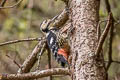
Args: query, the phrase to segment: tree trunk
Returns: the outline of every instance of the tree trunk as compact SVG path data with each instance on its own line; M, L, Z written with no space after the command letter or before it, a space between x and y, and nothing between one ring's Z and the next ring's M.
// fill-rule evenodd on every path
M104 66L103 58L101 57L95 58L95 53L97 46L98 42L97 35L97 26L99 18L99 10L100 0L71 0L69 3L70 13L69 17L70 17L72 25L73 25L74 29L73 35L71 37L71 52L73 56L72 57L72 66L73 76L73 80L105 80L106 78L106 74Z

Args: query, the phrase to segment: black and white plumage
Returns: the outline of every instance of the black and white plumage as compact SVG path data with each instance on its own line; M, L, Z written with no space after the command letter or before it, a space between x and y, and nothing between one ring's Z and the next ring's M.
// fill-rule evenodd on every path
M62 33L61 35L58 29L54 27L49 29L50 21L48 20L49 21L45 20L44 22L43 20L43 24L42 22L40 29L41 27L41 29L45 34L47 41L47 43L51 51L55 57L56 60L61 63L61 66L64 67L66 63L67 65L68 63L67 58L63 55L62 54L62 53L59 54L58 52L62 52L59 50L63 49L61 50L66 50L61 48L65 48L64 45L64 44L66 41L62 35ZM64 52L66 55L68 54L64 51Z
M59 48L56 35L51 31L49 31L46 35L47 42L49 47L51 50L51 51L55 57L56 60L57 56L58 48Z

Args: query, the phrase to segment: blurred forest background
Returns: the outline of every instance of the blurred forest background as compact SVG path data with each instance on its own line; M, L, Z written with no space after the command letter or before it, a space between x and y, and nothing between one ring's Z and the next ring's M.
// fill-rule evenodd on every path
M23 0L20 4L13 8L4 9L0 9L0 43L1 43L12 40L19 39L31 38L35 38L43 36L39 28L40 23L44 20L55 16L61 13L65 6L64 3L60 0L54 1L56 0ZM5 55L9 55L9 56L20 64L22 64L27 56L31 53L35 46L38 42L37 41L33 41L31 42L24 42L13 44L2 46L0 46L0 73L17 73L18 67L18 66L14 64L12 60ZM120 61L120 25L116 25L115 28L114 32L113 45L113 54L112 56L114 61ZM118 20L120 19L120 0L109 0L112 10L113 14L115 19ZM114 77L116 77L120 76L120 63L112 63L108 72L111 79ZM101 0L100 13L100 20L105 20L107 16L107 12L105 8L105 5L104 0ZM48 67L48 62L47 54L44 54L42 57L41 66L41 70L43 69L47 69ZM104 51L104 55L105 61L108 61L107 52L108 54L108 45L107 47L108 41L106 40L103 51ZM19 1L17 0L7 0L7 1L4 6L9 6L14 4ZM63 76L61 77L54 77L53 80L61 80L62 77L65 80L67 79L65 78L71 79L67 76ZM52 60L52 67L60 67L60 65L58 65L54 59L53 57ZM106 23L102 23L101 26L102 24L101 28L104 28ZM36 69L37 63L34 68L32 69L33 71ZM39 80L46 80L46 78L43 78ZM3 0L0 0L0 4L1 2Z

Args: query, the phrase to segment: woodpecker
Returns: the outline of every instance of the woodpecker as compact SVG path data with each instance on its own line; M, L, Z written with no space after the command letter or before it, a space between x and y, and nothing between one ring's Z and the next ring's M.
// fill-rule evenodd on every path
M52 20L47 19L49 20L45 20L41 23L40 28L45 35L47 40L47 43L51 51L55 57L55 59L59 62L57 63L61 63L61 66L64 67L65 67L65 64L68 64L69 65L68 59L69 53L70 49L69 51L70 48L68 44L67 39L65 34L60 33L59 29L58 29L55 27L50 27L52 26L51 21Z

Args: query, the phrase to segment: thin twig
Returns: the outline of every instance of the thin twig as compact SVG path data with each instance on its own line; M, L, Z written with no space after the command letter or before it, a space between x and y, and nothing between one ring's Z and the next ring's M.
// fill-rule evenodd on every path
M100 27L101 21L99 21L97 27L97 33L98 41L99 41L101 34L101 28Z
M44 37L40 37L42 38L30 38L17 40L7 41L9 42L0 43L0 47L1 46L12 44L22 42L35 41L40 41L44 39Z
M19 64L13 59L8 55L6 55L8 58L12 60L14 64L16 64L20 69L21 67L21 65Z
M111 12L108 17L108 21L104 30L102 34L98 43L98 45L96 51L96 55L98 55L102 49L103 44L108 33L111 23Z
M109 46L108 58L109 60L106 70L108 71L109 68L112 62L112 48L113 36L114 24L113 20L112 23L110 31Z
M42 47L43 43L44 45L45 40L43 40L39 41L39 42L35 47L30 55L27 57L22 65L22 69L20 69L19 68L18 73L25 73L29 72L37 60L37 55L40 51Z
M47 45L48 57L48 68L51 69L51 57L50 50ZM48 80L52 80L52 76L48 77L51 79Z
M101 28L100 27L102 26L100 26L103 22L107 22L109 20L107 19L105 20L101 20L98 22L97 29L97 33L98 41L99 41L101 34Z
M0 9L4 9L13 8L21 3L23 0L19 0L17 3L11 6L0 7Z
M109 48L108 57L109 61L106 69L108 71L109 68L113 60L112 59L112 49L113 35L114 25L114 21L115 21L112 13L110 4L108 0L105 0L106 7L107 11L107 13L111 13L111 23L110 27L111 25L110 33L109 44Z
M41 49L39 54L38 55L38 64L37 69L38 71L40 67L40 63L41 57L43 54L45 50L46 44L47 43L44 43Z
M41 48L40 53L38 55L38 63L36 71L37 70L41 69L40 68L40 63L41 57L45 51L46 43L47 42L43 43L42 47ZM33 79L36 80L38 79Z

